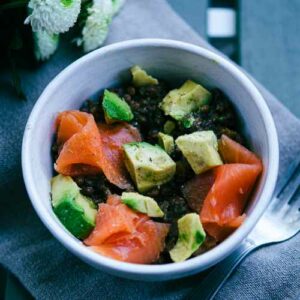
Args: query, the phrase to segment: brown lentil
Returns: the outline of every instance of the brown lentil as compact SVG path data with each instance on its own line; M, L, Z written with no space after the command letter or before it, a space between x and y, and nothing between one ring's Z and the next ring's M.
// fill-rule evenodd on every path
M244 140L239 130L238 118L235 112L234 108L226 96L220 90L216 89L212 91L212 98L209 104L202 106L198 111L188 114L180 124L179 122L179 129L177 132L178 136L183 134L190 133L197 131L206 130L213 130L219 139L223 133L228 133L229 137L230 137L239 142L244 144ZM188 120L193 119L194 121L189 128L184 127L184 120Z

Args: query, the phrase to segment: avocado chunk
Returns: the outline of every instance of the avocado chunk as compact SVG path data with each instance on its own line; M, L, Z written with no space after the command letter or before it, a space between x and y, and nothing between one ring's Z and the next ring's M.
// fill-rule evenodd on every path
M201 106L209 103L211 97L211 93L199 84L196 83L188 79L179 89L174 89L167 94L162 101L159 106L164 111L165 115L169 115L176 120L180 120L186 115L194 111L198 110Z
M217 138L213 131L198 131L191 134L183 135L177 138L175 142L178 147L181 151L184 157L185 157L195 173L198 174L202 173L211 168L223 164L218 151L218 147Z
M95 222L97 211L96 207L92 200L80 194L80 190L76 183L68 176L58 175L53 177L51 183L52 204L54 212L58 218L68 231L76 237L80 239L84 239L88 236L95 226Z
M158 80L151 76L147 74L145 70L138 66L135 66L131 68L131 72L134 86L141 87L139 86L156 85L158 84Z
M185 260L191 256L200 246L204 242L206 235L201 224L199 215L195 213L188 213L178 220L178 239L174 248L169 251L171 259L175 262L180 262Z
M191 115L187 115L181 120L181 124L182 124L184 128L189 129L187 128L191 128L191 125L192 127L195 121L195 118Z
M119 121L124 121L128 122L132 120L134 116L132 112L130 107L125 100L122 99L115 93L105 90L104 93L104 99L103 97L102 105L106 122L109 124Z
M53 207L55 207L63 201L63 199L75 199L78 194L80 193L80 189L70 176L56 175L58 176L53 177L51 181L51 187L52 203Z
M164 213L160 208L157 203L153 198L141 195L141 194L133 192L123 192L121 198L122 203L126 204L126 205L134 210L144 213L151 217L163 217Z
M167 120L164 125L163 130L165 134L171 134L175 128L176 126L176 125L173 121Z
M143 192L147 191L153 187L159 185L163 184L171 180L175 173L176 169L176 164L169 156L160 146L156 145L155 146L145 142L135 142L131 143L125 144L123 146L125 154L125 165L128 170L130 174L132 179L135 183L139 192Z
M174 150L175 145L174 142L174 138L172 136L165 134L161 132L159 132L158 135L158 144L169 154L171 154Z

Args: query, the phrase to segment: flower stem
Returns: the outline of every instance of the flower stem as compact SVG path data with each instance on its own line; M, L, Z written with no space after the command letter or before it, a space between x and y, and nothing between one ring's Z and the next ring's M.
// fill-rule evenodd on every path
M12 0L5 3L1 4L0 5L0 12L1 10L17 8L26 6L28 4L29 0Z

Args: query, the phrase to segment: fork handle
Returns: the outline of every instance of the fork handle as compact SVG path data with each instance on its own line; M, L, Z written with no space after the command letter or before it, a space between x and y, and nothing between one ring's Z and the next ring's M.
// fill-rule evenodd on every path
M240 262L253 250L258 247L255 243L248 239L246 239L235 251L224 260L217 264L196 289L193 289L192 293L188 299L195 300L210 300L214 298L218 292L225 282L229 277Z

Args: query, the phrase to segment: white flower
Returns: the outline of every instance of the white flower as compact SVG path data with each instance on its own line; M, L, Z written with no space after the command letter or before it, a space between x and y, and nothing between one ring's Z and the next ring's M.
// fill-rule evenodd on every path
M59 40L59 35L55 34L49 34L48 32L44 31L36 31L38 32L33 32L34 42L34 53L37 60L42 60L40 61L46 60L55 52L58 46Z
M110 0L112 1L114 14L117 14L124 4L126 0Z
M25 24L31 23L33 31L46 31L49 33L54 33L56 34L68 31L75 23L79 14L81 5L81 0L30 0L28 7L31 14L25 19Z
M88 16L85 23L84 27L82 31L82 37L77 40L77 45L82 45L85 52L91 51L101 46L105 40L107 36L109 28L109 24L111 23L113 14L114 14L113 5L111 0L94 0L92 7L88 9Z

